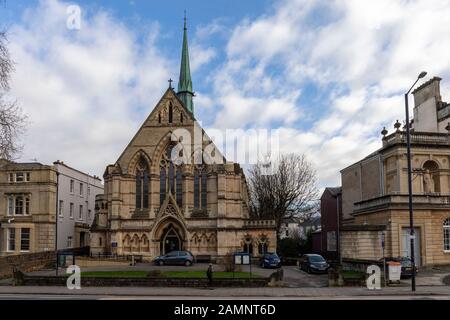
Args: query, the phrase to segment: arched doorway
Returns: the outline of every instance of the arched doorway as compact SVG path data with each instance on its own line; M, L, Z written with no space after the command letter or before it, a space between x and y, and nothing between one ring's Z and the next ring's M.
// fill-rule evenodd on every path
M163 255L168 253L172 251L176 251L183 250L183 240L180 234L181 234L179 230L172 224L169 224L163 231L160 240L160 253Z

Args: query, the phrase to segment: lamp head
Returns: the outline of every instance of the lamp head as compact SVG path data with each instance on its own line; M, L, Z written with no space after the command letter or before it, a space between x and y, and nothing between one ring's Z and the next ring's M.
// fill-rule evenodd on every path
M424 71L420 73L418 77L418 79L424 78L427 74L428 73Z

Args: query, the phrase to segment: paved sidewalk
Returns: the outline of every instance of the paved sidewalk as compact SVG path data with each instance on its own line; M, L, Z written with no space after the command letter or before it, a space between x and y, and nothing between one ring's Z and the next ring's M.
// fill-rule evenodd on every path
M47 295L82 295L111 296L130 296L155 297L159 296L174 297L209 297L213 298L222 297L249 297L272 297L276 298L291 297L305 298L314 297L334 297L395 296L445 296L450 298L450 286L424 286L418 287L414 295L408 287L390 288L386 288L374 291L363 288L346 287L344 288L215 288L211 289L207 288L159 288L137 287L85 287L80 290L69 290L64 287L24 286L17 287L5 286L0 286L0 298L2 294L27 294L38 295L43 298Z

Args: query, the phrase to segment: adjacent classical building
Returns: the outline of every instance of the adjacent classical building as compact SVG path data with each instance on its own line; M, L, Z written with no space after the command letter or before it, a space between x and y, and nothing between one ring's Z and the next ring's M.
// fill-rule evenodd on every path
M58 161L53 165L45 165L38 163L18 163L0 160L0 256L5 255L54 250L56 233L55 222L57 206L56 201L56 195L58 190L59 205L58 232L58 249L82 246L88 242L88 231L93 219L95 195L104 191L99 178L93 177L71 168ZM59 174L59 187L58 184L58 172Z
M389 134L385 128L382 132L382 147L377 151L341 171L342 183L342 211L344 222L341 232L341 252L344 261L367 260L374 261L385 257L410 256L409 235L408 188L407 171L406 134L398 121L395 126L395 131ZM415 247L417 264L425 266L450 264L450 105L442 100L440 93L440 78L435 77L419 87L413 92L415 104L411 138L412 150L413 191Z
M236 251L247 251L256 256L267 251L276 251L276 230L274 221L262 221L250 219L248 190L244 173L239 164L226 161L199 125L194 114L192 82L190 73L186 26L185 24L180 75L177 92L171 87L171 80L169 87L123 152L114 164L107 166L104 176L105 186L104 194L97 197L95 221L91 229L91 249L92 253L138 254L147 259L176 250L190 250L194 255L215 259Z

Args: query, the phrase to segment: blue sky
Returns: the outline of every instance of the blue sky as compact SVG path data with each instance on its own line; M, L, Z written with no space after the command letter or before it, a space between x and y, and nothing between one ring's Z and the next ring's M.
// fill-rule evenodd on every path
M167 79L178 79L182 35L183 13L187 9L191 63L194 83L196 116L206 128L281 129L282 152L304 152L317 169L321 187L340 184L339 170L381 147L380 131L384 125L392 132L394 121L403 119L402 95L422 69L442 77L442 94L445 101L450 95L450 26L447 22L450 12L450 2L441 0L393 0L369 1L351 0L207 1L81 1L43 0L39 1L9 0L0 8L0 26L9 29L11 52L16 63L11 93L29 116L30 125L23 139L24 149L21 160L37 159L47 163L60 159L73 166L100 176L106 165L114 162L167 87ZM81 29L76 31L66 29L67 6L78 4L82 11Z

